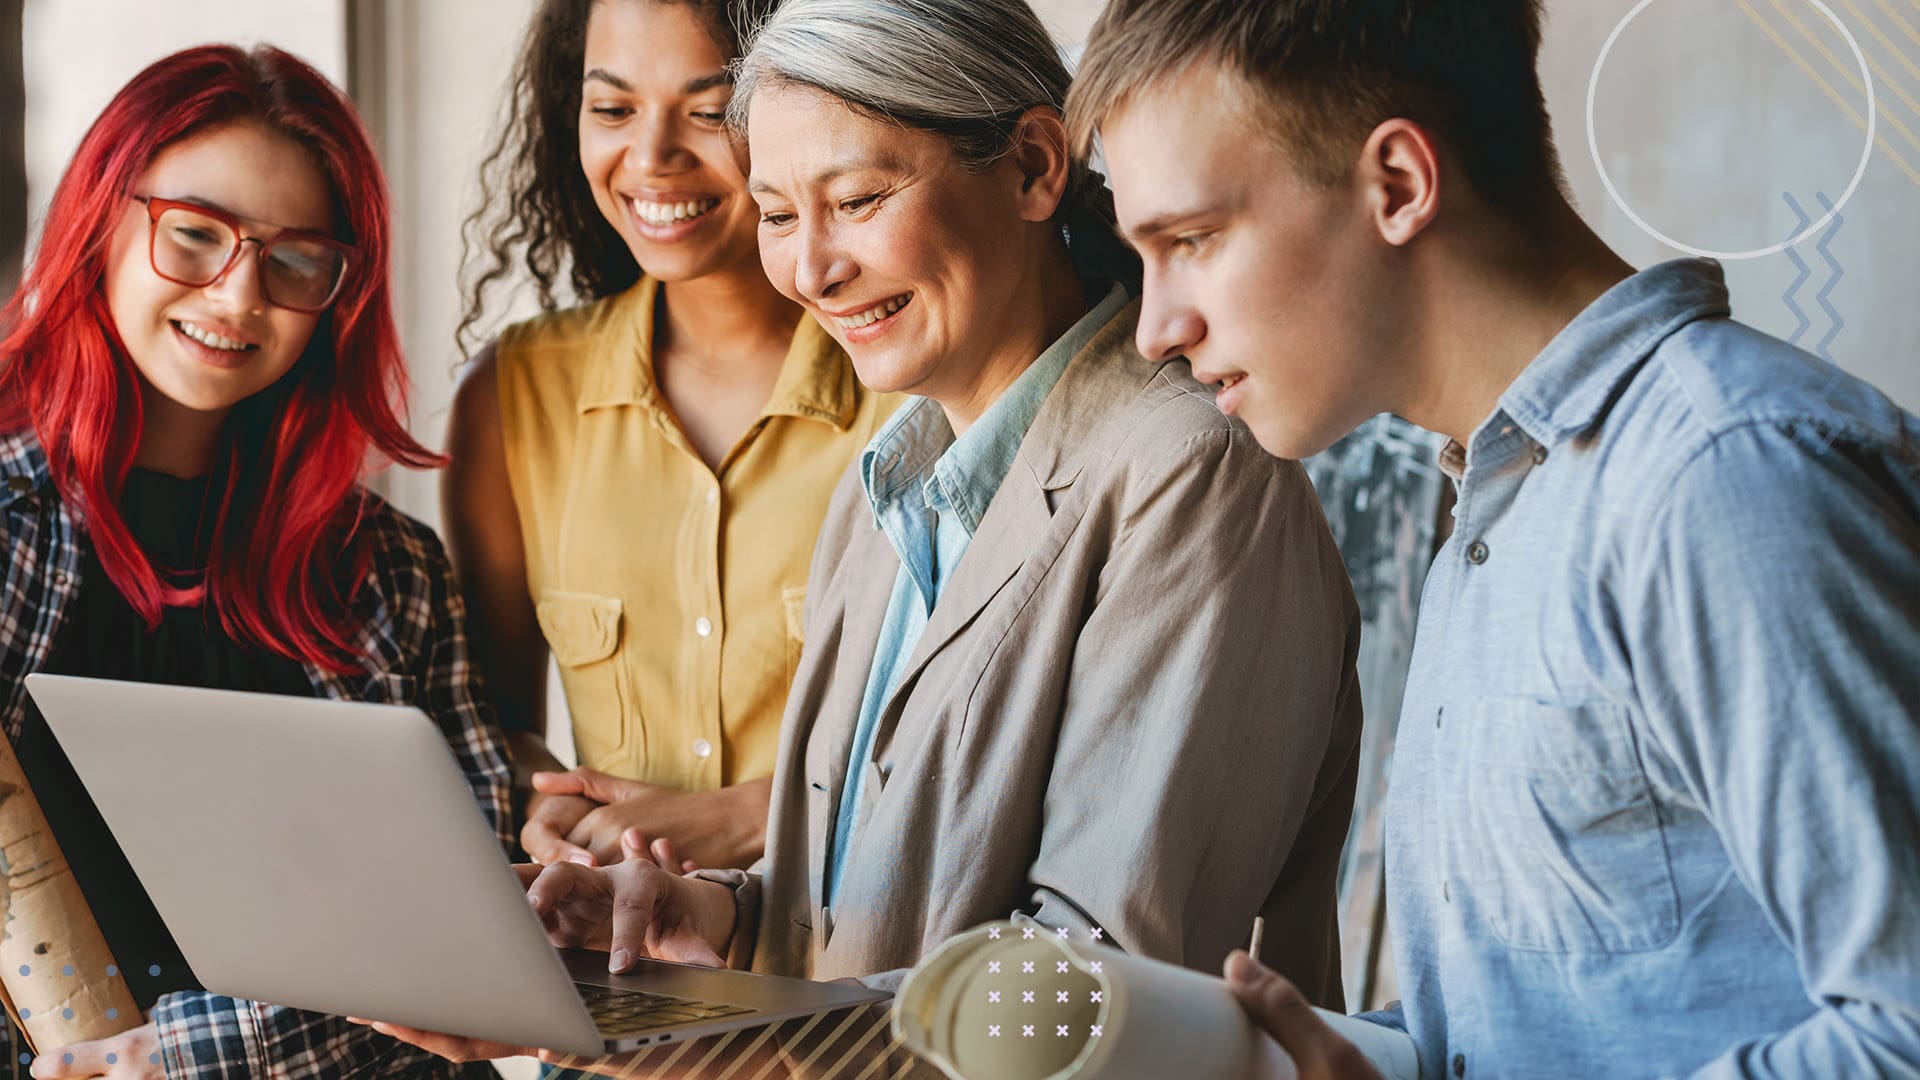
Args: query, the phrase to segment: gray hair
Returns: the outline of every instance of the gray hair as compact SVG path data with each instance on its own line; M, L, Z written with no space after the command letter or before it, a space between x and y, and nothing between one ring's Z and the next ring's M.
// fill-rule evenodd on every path
M768 84L794 84L816 88L879 120L941 135L951 144L963 168L983 173L1012 152L1019 117L1036 105L1063 114L1071 76L1049 32L1026 0L783 0L768 18L746 32L746 54L737 62L728 122L743 133L754 92ZM1078 262L1133 262L1115 236L1112 200L1102 178L1077 158L1071 161L1068 184L1055 220L1066 229Z

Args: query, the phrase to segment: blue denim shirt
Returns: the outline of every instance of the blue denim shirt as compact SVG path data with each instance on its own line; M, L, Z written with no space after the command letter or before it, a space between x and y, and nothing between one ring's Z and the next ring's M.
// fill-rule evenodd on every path
M1428 581L1393 765L1386 824L1389 919L1404 1001L1397 1017L1416 1039L1425 1077L1854 1077L1920 1074L1920 422L1862 381L1733 321L1719 265L1680 260L1633 275L1594 303L1523 372L1464 449L1450 444L1442 462L1459 482L1455 529Z
M1075 354L1127 304L1128 296L1119 285L1040 355L958 439L937 402L916 397L882 428L859 457L860 476L878 528L886 534L901 561L882 626L850 751L851 766L836 814L826 878L826 905L833 906L861 803L865 761L870 757L878 718L926 626L944 586L967 549L979 523L1013 463L1033 419Z

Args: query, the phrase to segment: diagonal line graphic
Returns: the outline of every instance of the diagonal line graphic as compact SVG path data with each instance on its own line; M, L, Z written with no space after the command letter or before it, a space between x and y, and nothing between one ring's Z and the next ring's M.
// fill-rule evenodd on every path
M1811 269L1791 245L1783 251L1797 270L1797 275L1783 295L1784 302L1797 321L1797 325L1788 343L1798 345L1811 325L1811 320L1797 302L1796 295L1799 290L1811 276ZM1797 219L1797 224L1789 236L1797 236L1812 223L1812 219L1806 214L1789 191L1782 196Z
M1749 0L1734 0L1737 6L1824 92L1858 128L1866 130L1866 122L1854 105L1830 85L1798 51L1783 37L1750 5ZM1916 185L1920 185L1920 171L1906 161L1883 136L1876 135L1874 142L1881 152L1908 176Z
M1920 30L1909 23L1892 7L1888 0L1874 0L1874 2L1916 45L1920 45Z
M1836 0L1840 5L1869 31L1898 63L1916 78L1920 78L1920 67L1907 57L1895 42L1886 35L1874 21L1856 7L1852 0ZM1893 90L1912 108L1920 109L1902 88L1894 83ZM1876 67L1875 72L1879 74L1883 82L1890 82L1890 77ZM1868 57L1871 66L1872 61L1870 52Z
M1770 0L1771 4L1797 33L1817 50L1828 62L1857 92L1864 96L1867 89L1859 77L1857 67L1834 53L1823 38L1814 32L1784 0ZM1891 86L1895 95L1913 107L1913 101L1872 55L1863 49L1862 54L1870 75L1878 78L1882 86ZM1875 103L1880 117L1903 136L1910 146L1920 150L1920 137L1890 110L1883 99ZM1868 26L1877 33L1877 27ZM1844 5L1848 0L1840 0Z
M1874 58L1873 54L1862 48L1870 71L1878 78L1881 85L1888 90L1916 115L1920 117L1920 102L1910 93ZM1890 54L1912 73L1916 78L1920 78L1920 66L1916 66L1901 53L1879 28L1847 0L1836 0L1868 28L1875 37L1880 40Z

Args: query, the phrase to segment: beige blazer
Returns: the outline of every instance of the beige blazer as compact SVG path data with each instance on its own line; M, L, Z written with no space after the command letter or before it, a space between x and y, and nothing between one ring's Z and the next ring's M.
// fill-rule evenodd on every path
M1245 945L1256 913L1268 920L1263 957L1319 1004L1342 1009L1336 924L1335 874L1351 811L1361 713L1354 665L1360 621L1344 567L1303 469L1266 454L1242 425L1223 416L1183 361L1147 362L1132 348L1138 303L1125 309L1075 356L1038 414L879 719L861 810L835 910L823 909L824 868L854 729L898 563L851 469L835 493L810 571L804 648L780 734L766 856L752 871L701 872L734 885L740 914L730 964L820 980L852 976L886 987L948 937L992 918L1027 917L1080 938L1094 927L1125 950L1216 973L1229 950Z

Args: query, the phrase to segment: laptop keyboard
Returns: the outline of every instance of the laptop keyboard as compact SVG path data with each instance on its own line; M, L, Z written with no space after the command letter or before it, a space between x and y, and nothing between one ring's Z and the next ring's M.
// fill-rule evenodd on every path
M601 1033L610 1036L623 1036L665 1027L682 1026L750 1013L752 1009L685 998L583 984L575 985Z

